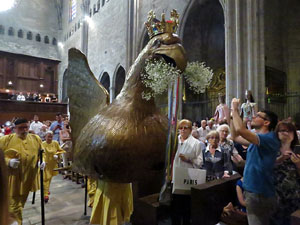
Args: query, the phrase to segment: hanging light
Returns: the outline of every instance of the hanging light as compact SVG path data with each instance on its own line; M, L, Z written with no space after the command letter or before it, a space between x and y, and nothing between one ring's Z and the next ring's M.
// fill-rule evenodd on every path
M45 86L42 84L40 84L40 88L43 88Z

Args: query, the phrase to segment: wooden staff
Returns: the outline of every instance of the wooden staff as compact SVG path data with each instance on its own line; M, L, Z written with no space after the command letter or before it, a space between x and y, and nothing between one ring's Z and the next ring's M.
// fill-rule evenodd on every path
M36 192L33 192L32 203L33 204L35 204L35 196Z
M87 213L87 187L88 177L86 176L84 176L85 186L85 191L84 206L84 214L86 217Z
M45 220L44 203L44 192L43 175L43 169L40 167L40 189L41 195L40 193L41 197L41 219L42 225L45 225ZM43 159L42 155L44 151L45 150L41 149L39 151L40 165L43 163Z

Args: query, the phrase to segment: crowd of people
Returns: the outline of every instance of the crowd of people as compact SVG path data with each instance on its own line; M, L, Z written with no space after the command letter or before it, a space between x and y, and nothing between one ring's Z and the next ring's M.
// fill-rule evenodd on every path
M21 101L41 102L51 103L51 102L55 103L59 101L58 100L55 94L48 94L50 93L44 94L32 93L28 92L25 94L22 92L15 92L13 91L9 96L8 94L8 99L12 100Z
M208 120L202 120L200 124L186 119L179 121L178 126L179 133L177 150L173 162L173 167L197 168L206 169L207 181L218 179L225 179L238 172L244 176L236 183L237 198L239 203L237 207L240 212L247 217L249 225L285 225L290 223L290 214L300 208L300 155L297 130L294 124L289 120L278 121L276 114L270 111L262 110L251 111L251 109L255 104L248 104L250 111L243 109L239 99L233 98L230 110L221 99L214 118ZM1 126L0 149L0 155L1 189L5 191L0 194L0 199L2 203L8 202L8 209L11 214L9 223L3 219L0 224L22 224L22 210L30 191L34 192L39 189L39 184L37 179L39 168L44 170L44 202L49 202L50 187L51 179L58 173L54 170L58 165L58 160L62 159L63 167L67 167L73 161L70 152L72 147L71 134L68 118L57 113L55 121L48 121L40 122L37 114L31 122L21 118L16 119ZM172 203L172 224L190 224L190 196L186 195L173 194ZM96 187L96 180L89 180L88 184L92 189L90 205L93 204L92 197ZM39 149L44 149L42 163L39 163ZM0 208L4 214L9 212L0 205ZM8 198L4 193L7 188Z
M255 106L255 111L246 110L241 107L240 100L234 98L231 103L230 116L229 118L227 111L223 111L222 118L218 117L217 123L214 117L210 120L202 120L200 124L184 119L178 123L179 134L178 141L178 148L174 160L173 167L199 168L205 169L207 174L207 181L218 179L225 179L237 172L244 175L236 184L237 199L239 203L237 207L241 215L247 216L248 225L290 225L290 215L300 208L300 152L298 144L298 133L296 127L290 119L279 121L276 114L270 111L265 110L257 111L255 103L247 104L251 107ZM172 217L172 224L190 224L189 212L190 200L190 196L173 194L174 215ZM186 210L175 210L180 205L184 206ZM249 94L248 99L254 99ZM218 106L216 111L220 110L221 106ZM221 113L217 113L219 117Z
M50 188L50 184L53 177L59 173L55 170L62 159L65 167L71 164L71 149L72 145L68 117L63 117L62 114L58 113L55 121L51 121L40 122L38 115L34 115L32 123L26 119L20 118L15 118L10 122L6 122L1 128L0 148L3 159L2 163L7 165L1 165L1 177L5 173L8 179L6 184L8 188L8 207L10 214L7 218L11 218L11 223L0 223L3 224L22 224L22 211L30 191L34 192L40 189L39 176L39 168L43 170L44 176L43 184L44 186L44 200L47 204L49 200ZM39 150L43 150L42 163L39 162ZM64 178L68 178L68 174L65 174ZM1 190L5 188L1 186Z

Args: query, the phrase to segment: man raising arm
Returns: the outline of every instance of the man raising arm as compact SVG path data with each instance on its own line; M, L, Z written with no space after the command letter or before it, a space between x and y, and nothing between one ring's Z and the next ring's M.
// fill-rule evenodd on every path
M272 130L274 129L277 123L277 116L275 113L268 111L261 111L256 114L251 122L251 126L256 130L256 133L249 131L243 123L240 117L239 109L240 99L233 98L231 106L232 114L232 138L236 141L242 144L250 143L247 153L247 158L244 173L244 182L243 186L245 190L245 199L247 211L247 216L249 225L268 225L270 216L276 202L275 197L275 190L273 180L273 169L278 151L280 147L280 143Z

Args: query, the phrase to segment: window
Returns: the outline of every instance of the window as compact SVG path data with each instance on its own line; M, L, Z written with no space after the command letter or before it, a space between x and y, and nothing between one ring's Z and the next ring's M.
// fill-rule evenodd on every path
M44 37L44 42L45 44L49 44L49 37L47 36Z
M102 2L101 6L103 7L105 3L105 0L102 0Z
M14 31L13 27L9 27L8 34L10 36L14 36Z
M77 30L77 23L75 23L75 33Z
M80 29L80 20L78 23L78 29Z
M76 15L76 9L77 5L76 4L76 0L69 0L69 22L71 22L75 19Z
M52 41L52 45L57 45L57 41L56 38L53 38Z
M30 31L28 32L27 33L27 38L28 40L32 40L32 32Z
M97 13L98 11L96 7L96 4L94 4L93 7L93 15Z
M23 38L23 31L20 29L18 32L18 36L19 38Z
M37 34L36 37L36 41L38 42L42 41L41 40L40 34Z
M4 26L0 25L0 34L4 34L5 33Z
M98 0L97 3L97 11L99 11L100 7L100 0Z

